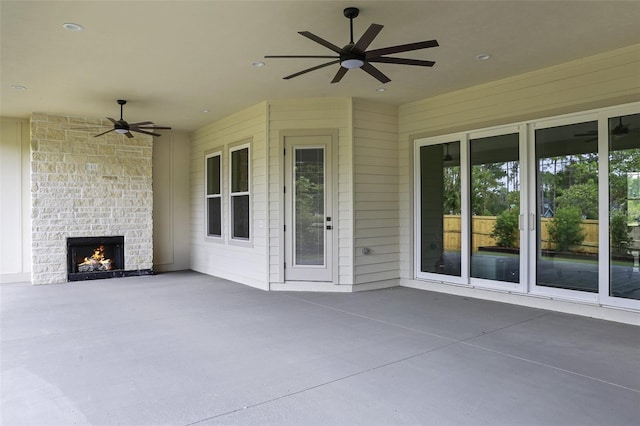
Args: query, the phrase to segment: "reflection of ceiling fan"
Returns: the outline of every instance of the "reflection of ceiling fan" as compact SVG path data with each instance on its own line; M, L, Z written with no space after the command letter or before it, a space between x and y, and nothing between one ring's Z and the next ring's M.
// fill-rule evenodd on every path
M120 119L116 120L112 118L106 117L114 124L112 129L98 134L93 137L97 137L115 131L116 133L123 134L129 138L133 138L135 136L130 132L136 132L159 137L161 135L153 131L158 130L166 130L171 129L171 127L161 126L155 126L153 122L148 121L133 123L129 123L123 119L123 106L128 102L125 100L117 100L117 102L120 106Z
M338 83L350 69L360 68L384 84L391 80L370 63L385 63L432 67L436 62L421 60L389 57L385 55L429 48L438 46L438 42L434 40L413 43L365 51L384 26L372 23L358 41L354 43L353 36L353 19L357 17L360 9L353 7L344 8L344 16L350 20L350 43L341 48L307 31L298 32L303 36L331 50L337 54L332 56L322 55L275 55L265 56L265 58L331 58L335 60L313 67L304 70L284 77L284 79L290 79L321 68L340 63L340 68L330 83Z
M625 135L629 133L629 129L628 125L624 125L622 122L622 116L620 116L618 125L611 130L610 134L613 136L620 136ZM587 140L584 142L591 142L597 140L598 130L590 130L586 132L574 134L574 137L591 137Z
M442 160L446 162L454 160L452 159L454 158L450 155L449 150L449 143L445 143L445 154Z

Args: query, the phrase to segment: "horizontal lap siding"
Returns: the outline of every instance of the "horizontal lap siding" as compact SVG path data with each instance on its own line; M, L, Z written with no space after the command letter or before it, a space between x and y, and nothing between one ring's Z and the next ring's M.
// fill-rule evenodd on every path
M635 45L602 54L512 77L400 106L399 117L400 215L401 256L400 267L403 278L413 278L412 246L413 224L413 151L412 140L416 138L476 129L603 107L640 100L640 45Z
M399 171L397 138L398 124L397 107L355 99L353 108L354 136L353 144L354 184L354 284L360 284L397 279L399 275L399 199L398 195ZM363 247L371 251L366 256L362 252Z
M267 178L267 165L266 132L267 126L266 103L261 103L194 131L191 136L191 269L264 289L268 288L266 267L268 254ZM251 140L251 246L237 245L230 241L229 198L229 147ZM204 167L205 152L219 149L222 153L223 239L216 242L205 240Z
M312 99L278 100L269 102L269 141L270 145L269 158L269 232L270 236L269 253L269 280L273 283L283 283L284 279L282 266L284 262L284 242L282 238L284 204L283 183L283 147L280 140L282 131L305 130L338 130L337 146L332 147L338 150L338 165L334 164L334 173L338 178L337 184L338 200L334 199L334 205L338 205L338 265L333 266L339 270L338 284L351 284L353 279L352 244L352 222L345 218L351 218L352 194L351 139L349 108L351 102L349 98L314 98Z

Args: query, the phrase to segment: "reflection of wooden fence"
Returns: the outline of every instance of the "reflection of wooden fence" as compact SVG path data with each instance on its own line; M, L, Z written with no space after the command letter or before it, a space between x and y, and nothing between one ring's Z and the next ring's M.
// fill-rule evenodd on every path
M495 238L489 237L493 230L496 220L496 216L474 216L472 224L472 250L476 252L480 246L496 246ZM450 251L459 251L461 246L461 220L459 215L444 215L444 234L445 250ZM576 247L577 251L597 253L598 241L598 220L584 220L582 224L582 228L585 233L585 238L581 246ZM542 218L542 249L552 249L554 244L549 241L547 228L552 219Z

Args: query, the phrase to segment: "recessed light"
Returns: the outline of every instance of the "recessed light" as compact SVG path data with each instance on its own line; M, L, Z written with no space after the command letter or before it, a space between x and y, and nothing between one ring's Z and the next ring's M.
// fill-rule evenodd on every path
M482 53L477 55L476 55L475 59L479 61L483 61L487 60L491 58L491 55L486 53Z
M380 87L376 89L377 90L375 91L380 93L386 91L386 88L382 87Z
M210 111L207 109L203 109L202 111L203 113L207 113Z
M251 66L259 68L260 67L264 67L265 65L265 63L260 61L255 61L251 63Z
M15 90L23 90L21 91L27 90L27 88L26 86L18 85L12 85L11 88Z
M83 31L84 29L85 28L81 25L76 23L64 23L63 26L64 29L71 31Z

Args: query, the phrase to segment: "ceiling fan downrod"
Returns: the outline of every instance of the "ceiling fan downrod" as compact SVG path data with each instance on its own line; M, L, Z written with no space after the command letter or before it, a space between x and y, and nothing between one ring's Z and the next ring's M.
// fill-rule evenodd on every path
M128 102L125 100L117 100L117 102L120 106L121 113L120 118L121 122L123 119L123 106Z
M354 45L353 19L357 17L359 14L359 9L355 7L346 7L343 12L345 17L347 17L350 21L350 44Z

